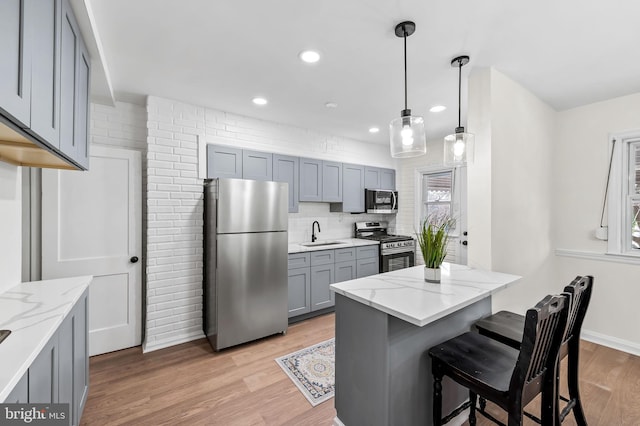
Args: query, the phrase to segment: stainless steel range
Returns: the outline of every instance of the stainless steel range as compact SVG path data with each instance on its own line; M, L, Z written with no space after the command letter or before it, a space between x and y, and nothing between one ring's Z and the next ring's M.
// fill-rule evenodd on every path
M379 272L387 272L414 266L415 262L415 242L413 237L388 234L388 222L384 221L378 222L355 222L355 237L365 239L380 241L380 253Z

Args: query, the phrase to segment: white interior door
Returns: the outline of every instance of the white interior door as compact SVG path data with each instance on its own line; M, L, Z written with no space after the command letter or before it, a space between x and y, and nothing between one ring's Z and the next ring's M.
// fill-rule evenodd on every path
M133 150L92 146L90 171L84 172L57 170L43 170L42 179L42 279L48 279L84 275L94 275L89 292L89 338L90 354L94 355L134 346L141 344L142 326L141 319L142 305L142 261L135 261L134 256L140 258L142 253L141 216L142 201L141 170L141 153Z

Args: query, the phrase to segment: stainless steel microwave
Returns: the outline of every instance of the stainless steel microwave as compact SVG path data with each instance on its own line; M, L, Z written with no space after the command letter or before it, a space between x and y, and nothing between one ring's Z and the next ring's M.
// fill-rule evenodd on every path
M393 190L371 189L365 189L365 205L367 213L372 213L395 214L398 210L398 192Z

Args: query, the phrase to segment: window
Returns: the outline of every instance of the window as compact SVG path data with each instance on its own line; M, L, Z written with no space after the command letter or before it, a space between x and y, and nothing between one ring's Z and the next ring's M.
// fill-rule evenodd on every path
M613 149L609 191L609 208L608 212L609 232L609 253L640 256L640 131L638 132L615 135L612 139Z
M424 192L423 197L424 207L422 217L423 219L434 214L452 214L453 171L445 171L436 173L426 174L423 175L423 183L422 187Z

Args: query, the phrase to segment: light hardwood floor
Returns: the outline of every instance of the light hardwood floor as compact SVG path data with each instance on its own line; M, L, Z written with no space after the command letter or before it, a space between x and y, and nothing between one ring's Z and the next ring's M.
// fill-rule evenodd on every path
M275 362L275 358L331 338L334 334L334 315L330 314L290 326L286 336L276 336L217 353L213 352L205 339L142 355L139 347L90 358L90 393L82 419L82 425L281 425L300 426L331 425L335 414L332 399L313 408ZM585 412L590 425L640 425L640 358L608 348L583 341L581 345L581 387ZM500 420L507 420L501 410L488 405L488 409ZM535 400L527 409L535 414L538 409ZM478 416L478 425L493 424ZM571 415L562 424L571 425L575 424ZM527 419L525 424L536 424Z

